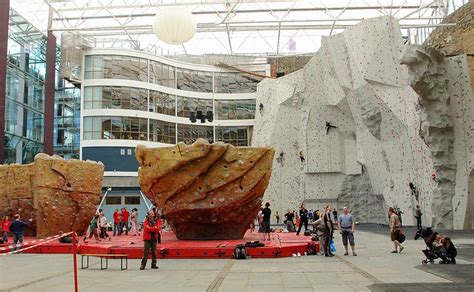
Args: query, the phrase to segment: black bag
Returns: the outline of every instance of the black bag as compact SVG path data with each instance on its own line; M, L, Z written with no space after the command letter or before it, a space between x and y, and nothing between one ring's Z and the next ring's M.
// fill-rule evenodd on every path
M398 231L398 241L399 243L403 243L404 242L406 238L404 234L400 231Z
M310 230L306 230L304 233L305 236L311 236L311 231Z
M310 255L317 255L317 253L316 244L313 242L309 243L308 242L307 249L307 254Z
M247 257L246 249L244 245L242 244L240 244L236 246L234 250L234 258L237 259L246 259Z

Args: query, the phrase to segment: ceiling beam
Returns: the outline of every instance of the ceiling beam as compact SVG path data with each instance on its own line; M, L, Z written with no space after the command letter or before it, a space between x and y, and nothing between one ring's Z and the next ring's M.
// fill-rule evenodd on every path
M381 9L383 6L357 6L347 7L341 6L343 7L330 7L324 8L320 7L292 8L290 12L299 12L322 11L324 12L334 10L338 11L347 10L372 10ZM64 17L57 18L53 18L53 20L63 20L94 19L115 18L111 15L93 16L66 16L64 12L69 10L62 10L56 10ZM285 8L278 8L272 9L269 8L265 9L235 9L233 13L238 14L255 13L286 12L289 10ZM133 13L129 14L123 14L113 15L117 18L140 17L148 17L155 16L157 13ZM206 15L227 14L229 11L221 10L209 10L207 11L192 11L192 15ZM391 8L405 10L407 9L411 10L416 9L414 10L420 9L420 5L408 5L406 6L385 6L384 9ZM120 8L121 9L133 9L133 6L111 6L107 8L108 10ZM441 7L433 4L430 8L436 9ZM78 8L70 10L76 12L78 12ZM95 10L102 10L106 9L102 7ZM88 6L80 9L81 10L88 9ZM144 7L138 6L142 8Z
M346 29L355 25L336 24L336 25L329 24L327 25L271 25L249 26L241 26L229 27L229 31L235 32L238 31L276 31L280 30L284 31L301 30L328 30ZM84 32L85 36L89 36L94 37L94 36L117 35L124 35L122 28L114 26L116 27L101 27L79 28L74 29L72 28L59 28L54 30L58 32L65 31L73 31ZM418 28L423 28L446 27L455 26L455 23L446 23L444 24L410 24L400 25L401 29ZM133 27L127 27L129 35L154 34L151 26L135 26ZM201 28L198 27L197 32L207 33L208 32L227 32L227 28L219 26L212 28L207 27Z

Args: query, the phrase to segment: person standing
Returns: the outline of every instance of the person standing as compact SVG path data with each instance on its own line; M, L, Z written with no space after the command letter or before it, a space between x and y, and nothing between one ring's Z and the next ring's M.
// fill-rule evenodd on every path
M135 236L140 235L138 231L138 210L135 208L132 209L131 218L131 222L132 226L131 231L132 235Z
M345 251L344 255L347 256L348 254L348 240L349 242L352 250L353 256L357 256L355 249L354 233L355 229L355 222L353 216L349 212L348 208L345 205L343 208L343 214L338 217L338 227L339 231L342 236L343 246L344 244Z
M270 204L271 203L267 202L265 203L265 207L262 211L263 217L263 234L264 232L263 240L265 241L266 236L268 236L268 240L270 241L270 223L271 213L271 209L269 208Z
M100 209L99 212L99 218L98 223L100 230L99 238L109 238L110 241L111 239L107 232L108 223L104 213L102 209Z
M338 212L336 208L334 208L334 210L332 212L334 221L336 221L337 223L338 217Z
M394 244L395 249L391 252L394 253L400 253L405 249L399 241L401 224L398 216L395 211L393 207L390 207L388 213L390 219L389 223L391 240Z
M141 262L140 270L144 270L148 259L148 255L151 249L152 262L150 267L153 269L158 269L158 266L156 264L157 260L156 253L158 234L160 230L160 221L156 219L153 210L149 210L147 214L143 223L143 237L144 245L143 256Z
M125 227L125 235L128 235L129 228L129 224L130 214L126 207L125 206L122 210L122 228Z
M26 227L31 225L32 219L31 220L30 218L28 222L22 221L20 220L21 218L19 214L15 214L14 218L16 219L11 223L9 227L9 231L13 233L13 238L14 250L19 250L21 247L22 242L23 244L24 234L24 230Z
M324 243L324 253L326 257L333 257L334 255L331 251L330 243L333 237L334 226L332 221L331 216L332 209L330 205L326 205L325 211L323 215L324 231L325 231L324 238L325 238Z
M420 230L422 229L422 214L421 209L419 205L416 205L415 217L416 219L417 229Z
M308 223L308 210L306 209L304 204L301 204L301 206L299 212L300 221L297 233L296 234L298 236L304 224L305 230L306 231L307 231Z
M2 220L2 238L4 243L7 243L8 241L9 230L11 222L10 221L8 216L4 216Z
M276 220L278 226L280 219L279 211L276 211L276 212L275 216Z
M97 243L99 243L100 242L98 230L99 224L99 214L96 214L91 221L89 226L89 230L90 232L88 236L84 237L84 243L87 243L87 239L93 238L92 237L93 235Z
M290 211L292 210L288 209L286 214L284 216L286 221L286 225L288 232L293 232L295 231L294 220L294 214Z
M113 214L114 225L113 232L113 236L120 235L121 235L121 214L118 209L115 209L114 213Z

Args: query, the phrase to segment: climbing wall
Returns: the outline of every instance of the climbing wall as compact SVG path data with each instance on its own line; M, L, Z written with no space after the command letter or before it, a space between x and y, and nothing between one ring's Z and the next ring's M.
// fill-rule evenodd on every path
M388 16L368 19L338 35L324 38L320 49L303 69L275 80L265 80L259 84L257 92L257 104L262 103L265 109L256 115L252 146L272 145L275 149L277 159L273 164L273 174L264 199L270 201L276 210L283 212L289 209L297 209L302 202L306 202L307 208L320 209L329 202L339 208L347 204L360 222L386 223L385 211L379 210L388 206L399 207L404 213L404 224L414 224L414 210L417 203L422 206L424 224L431 224L434 218L448 209L452 214L437 222L446 227L461 228L466 209L459 187L453 188L450 195L453 200L459 197L458 205L441 206L433 201L433 195L439 183L431 178L434 167L433 151L420 135L420 128L426 112L421 108L419 96L413 89L408 67L400 64L403 48L401 35L396 19ZM455 159L462 159L468 155L467 145L458 142L469 132L468 127L474 127L471 119L464 120L465 126L454 129L456 140L452 143L458 154ZM463 84L463 89L458 88L459 99L463 100L471 93ZM464 65L447 71L453 74L466 74ZM418 188L418 197L413 195L409 187L410 181ZM305 158L302 164L299 155L302 150ZM337 127L327 130L326 122Z

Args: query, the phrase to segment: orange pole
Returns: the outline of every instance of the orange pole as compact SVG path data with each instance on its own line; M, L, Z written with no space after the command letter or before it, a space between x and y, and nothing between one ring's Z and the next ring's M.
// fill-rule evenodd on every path
M73 291L77 292L79 291L78 288L78 283L77 264L77 251L76 240L77 236L75 231L72 232L73 250L73 256L74 274L74 286L75 290Z

